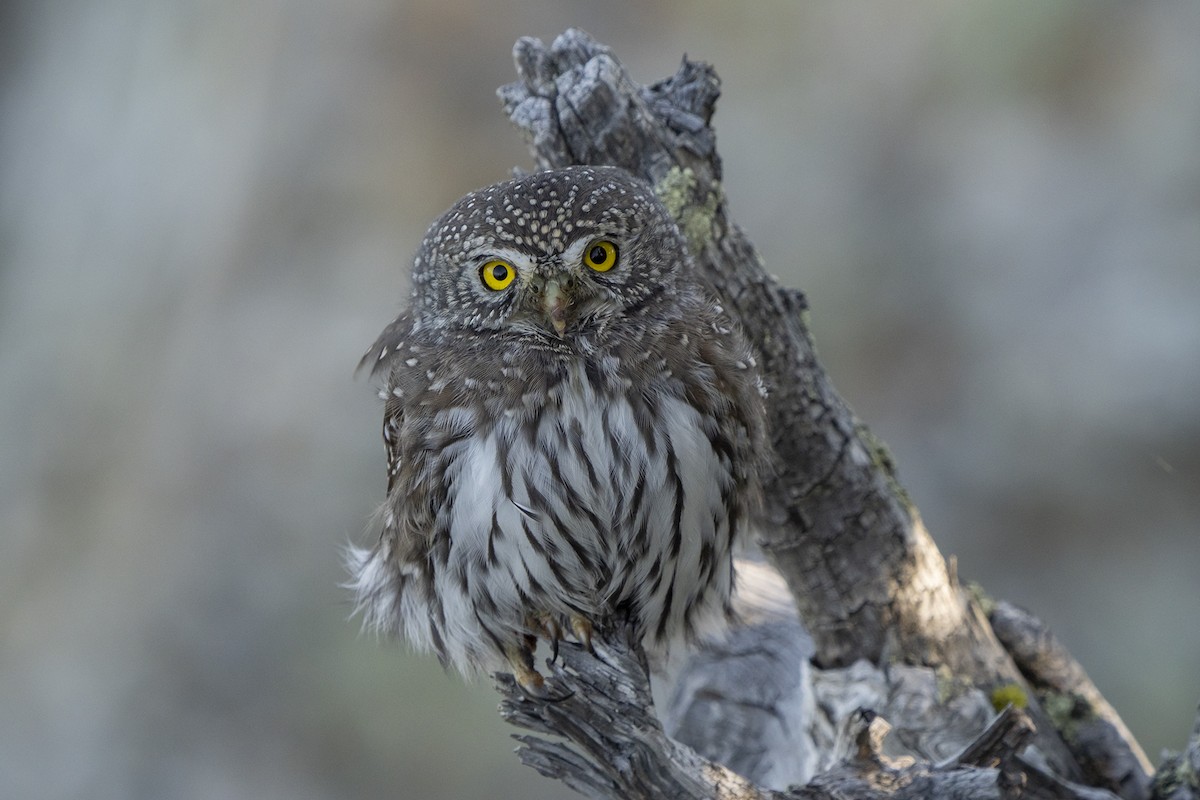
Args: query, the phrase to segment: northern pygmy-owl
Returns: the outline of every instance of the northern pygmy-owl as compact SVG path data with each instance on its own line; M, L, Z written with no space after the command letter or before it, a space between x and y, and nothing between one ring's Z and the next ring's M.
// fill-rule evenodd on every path
M527 690L543 685L531 658L538 636L556 643L565 629L589 646L593 622L616 616L631 619L652 655L727 618L733 579L731 551L753 508L765 444L761 383L746 343L696 275L679 230L649 187L618 168L578 167L535 173L467 194L432 225L414 259L411 306L386 328L362 362L387 375L383 435L386 446L388 486L379 542L369 550L352 550L349 560L359 607L367 624L402 637L464 672L510 669Z

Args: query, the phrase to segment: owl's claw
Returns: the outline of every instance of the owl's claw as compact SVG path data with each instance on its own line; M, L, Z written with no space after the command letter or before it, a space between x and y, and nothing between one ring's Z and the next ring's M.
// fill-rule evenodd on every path
M535 697L542 697L545 693L543 676L534 668L533 654L529 639L536 643L536 638L529 636L521 645L511 645L506 648L505 654L517 683L525 694Z
M549 642L551 649L549 663L552 663L558 659L559 651L559 644L562 630L558 620L547 614L542 614L530 618L530 626Z
M515 680L525 694L534 698L553 701L560 701L569 697L570 693L560 697L551 696L545 688L545 680L534 666L533 656L539 637L546 638L552 651L546 665L552 666L559 658L559 644L562 637L562 627L558 619L548 614L535 614L526 618L527 629L534 632L525 634L522 644L508 646L505 655L512 669ZM592 643L594 626L588 618L572 613L569 617L569 625L576 640L591 656L598 657Z
M595 656L596 654L592 644L593 624L589 620L582 616L574 614L570 616L570 622L571 628L577 640L591 655Z
M574 692L568 692L561 694L554 694L547 688L545 678L534 668L533 655L533 647L536 643L536 638L529 636L524 644L510 646L506 651L506 656L513 671L513 675L519 689L526 697L547 702L561 702L573 696Z
M550 703L557 703L562 702L574 696L574 691L566 691L560 694L556 694L550 691L545 685L544 681L535 688L528 687L518 682L518 687L525 696L530 699Z

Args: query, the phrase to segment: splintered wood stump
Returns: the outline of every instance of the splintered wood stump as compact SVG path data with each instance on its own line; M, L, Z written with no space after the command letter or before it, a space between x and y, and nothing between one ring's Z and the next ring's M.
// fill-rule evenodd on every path
M619 165L652 185L678 224L703 275L756 347L766 382L775 464L758 544L770 565L751 560L739 565L741 627L655 686L663 707L655 714L646 666L627 630L599 629L595 657L567 643L548 673L557 701L526 697L510 678L499 676L503 715L516 725L556 739L522 736L521 758L539 770L593 797L632 798L1119 797L1140 800L1151 796L1150 763L1115 713L1062 647L1034 620L961 587L899 483L889 453L842 401L816 355L802 292L778 284L728 211L712 122L720 81L711 66L685 59L676 74L647 87L633 82L610 49L578 30L568 30L549 45L522 38L513 51L519 80L498 90L506 111L525 137L538 169L580 164ZM1156 797L1199 797L1188 751L1179 760L1169 794L1155 786Z

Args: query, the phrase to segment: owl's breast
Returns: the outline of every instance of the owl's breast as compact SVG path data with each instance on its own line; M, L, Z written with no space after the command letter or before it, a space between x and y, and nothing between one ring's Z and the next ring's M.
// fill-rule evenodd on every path
M667 617L697 603L728 557L732 526L727 502L734 481L728 463L713 447L708 433L713 425L666 383L637 386L607 377L581 363L568 369L563 379L537 398L528 398L492 418L467 442L448 475L455 492L449 507L452 556L484 573L499 573L512 583L510 603L522 608L530 597L552 606L545 611L593 615L627 607L645 616L648 628L665 625ZM728 595L728 575L720 578Z

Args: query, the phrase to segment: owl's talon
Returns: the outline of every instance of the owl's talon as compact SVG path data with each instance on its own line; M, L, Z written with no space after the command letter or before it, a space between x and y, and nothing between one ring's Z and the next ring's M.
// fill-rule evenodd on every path
M536 638L528 635L524 644L520 645L511 645L506 648L506 657L511 667L514 678L523 692L529 696L540 698L545 697L544 678L534 667L533 655L531 643L536 645Z
M518 687L525 696L534 699L545 699L547 694L545 687L545 681L542 675L535 670L519 670L514 672L514 677Z
M544 680L536 686L527 686L523 684L518 679L517 684L518 688L527 699L537 701L549 703L560 703L574 696L574 691L566 691L560 694L556 694L547 687Z
M569 691L559 694L552 692L546 684L545 678L534 669L523 664L513 664L515 680L518 688L525 697L532 700L555 703L561 702L573 696L575 691Z
M548 703L560 703L565 701L574 696L575 690L569 690L565 691L560 694L555 694L547 689L543 689L543 694L536 698Z
M593 624L587 619L578 615L571 615L570 620L570 624L573 632L577 640L591 655L595 656L596 654L592 644Z
M535 631L537 635L547 640L551 648L551 655L548 663L552 663L558 659L559 651L559 644L561 637L562 629L557 619L548 614L539 614L527 618L527 626ZM536 636L530 636L525 638L531 653L536 649Z

